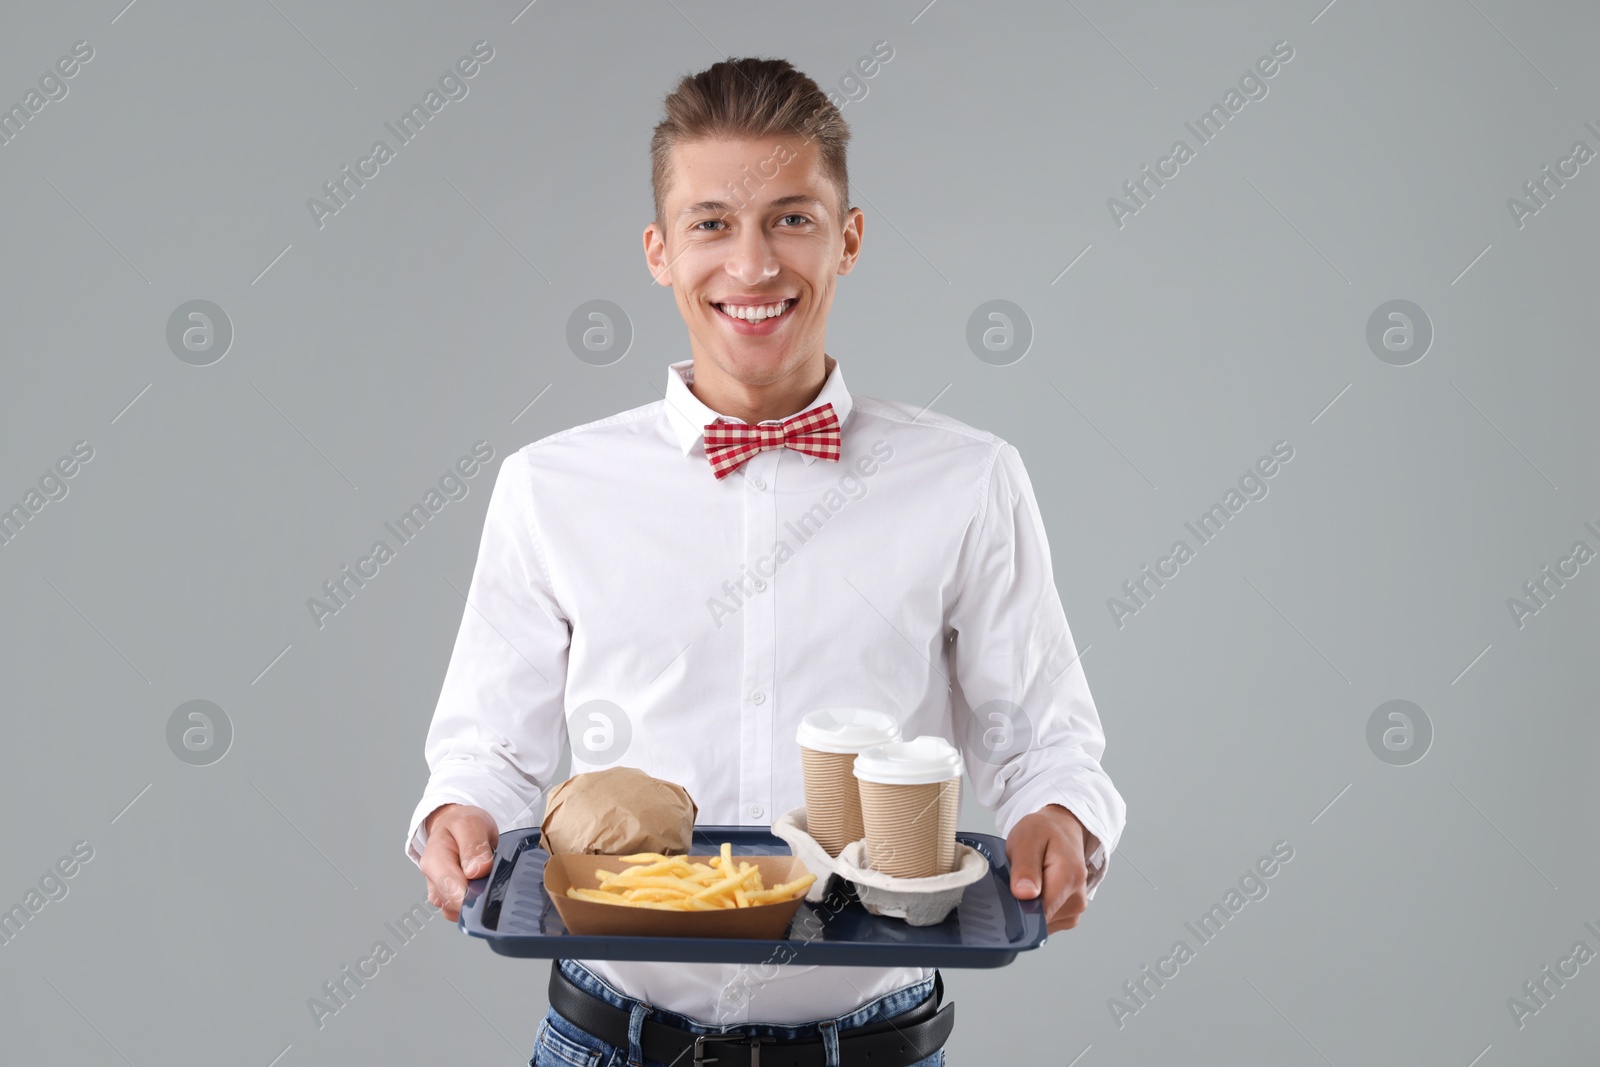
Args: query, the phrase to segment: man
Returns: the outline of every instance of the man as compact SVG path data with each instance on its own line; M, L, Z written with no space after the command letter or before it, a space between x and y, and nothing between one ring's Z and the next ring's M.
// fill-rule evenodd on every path
M457 919L467 879L486 876L499 832L537 822L568 734L575 773L621 762L684 786L699 806L699 823L767 825L804 801L795 727L807 711L848 704L890 711L907 737L936 733L960 746L976 799L995 810L1019 899L1042 898L1051 933L1075 927L1123 830L1126 806L1099 763L1105 740L1053 581L1045 532L1020 454L1000 438L924 409L850 394L838 361L823 351L836 280L856 265L865 219L848 201L845 122L813 81L782 60L738 59L682 79L651 144L656 217L644 232L645 258L657 282L671 288L689 332L692 359L670 365L662 400L549 436L507 456L496 479L464 617L425 747L432 775L412 821L406 849L427 877L429 900ZM690 1062L693 1037L731 1030L792 1045L791 1063L942 1064L938 974L930 967L774 967L559 959L533 1063L596 1062L593 1053L627 1053L627 1063ZM695 1055L720 1057L719 1067L757 1061L744 1043L705 1041Z

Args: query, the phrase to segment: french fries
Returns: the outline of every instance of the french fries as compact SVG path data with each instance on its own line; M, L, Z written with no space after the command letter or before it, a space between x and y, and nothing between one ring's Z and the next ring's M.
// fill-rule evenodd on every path
M803 895L817 878L812 873L770 888L764 886L759 868L750 862L734 863L731 842L723 842L718 855L709 857L710 863L698 862L694 858L647 852L617 857L621 862L636 865L624 871L596 871L599 888L568 887L568 897L599 903L677 911L712 911L730 908L744 908L786 902Z

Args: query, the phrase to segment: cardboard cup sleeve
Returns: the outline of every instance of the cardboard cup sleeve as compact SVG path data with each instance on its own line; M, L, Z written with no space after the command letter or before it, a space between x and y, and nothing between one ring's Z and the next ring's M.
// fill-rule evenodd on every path
M834 858L847 843L864 837L864 830L861 801L853 771L855 754L827 752L801 747L807 828L812 837Z
M893 784L864 780L858 782L864 822L867 867L900 878L922 878L951 872L956 865L956 824L959 813L961 779L957 777L945 781L915 784Z

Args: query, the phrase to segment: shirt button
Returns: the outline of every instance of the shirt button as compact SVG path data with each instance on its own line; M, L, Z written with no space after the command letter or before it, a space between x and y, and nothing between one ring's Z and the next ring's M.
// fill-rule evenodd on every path
M751 804L748 809L749 813L752 818L761 818L764 814L764 808L759 804Z
M753 583L753 587L758 591L763 591L766 587L766 583L764 580L757 578Z
M766 489L766 484L764 480L758 477L750 480L751 486L758 491Z
M763 703L765 699L764 693L760 691L755 691L751 697L752 702L758 705Z

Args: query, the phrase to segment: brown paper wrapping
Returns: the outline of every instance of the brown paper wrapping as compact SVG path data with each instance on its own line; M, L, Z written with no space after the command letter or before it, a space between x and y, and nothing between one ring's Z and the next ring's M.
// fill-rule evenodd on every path
M549 791L540 842L549 853L623 855L641 852L658 852L670 855L686 855L691 847L697 806L682 785L652 777L636 767L613 767L572 776Z

